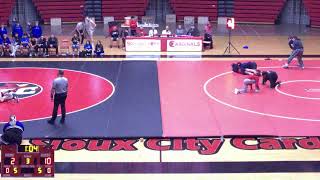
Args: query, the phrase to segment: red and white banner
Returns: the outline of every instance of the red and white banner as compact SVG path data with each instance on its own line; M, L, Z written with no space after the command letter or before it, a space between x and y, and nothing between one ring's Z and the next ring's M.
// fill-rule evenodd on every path
M126 39L126 51L129 52L139 52L137 51L144 52L150 52L161 51L161 40L159 39Z
M200 39L174 39L170 40L167 40L167 50L168 52L173 51L190 51L197 52L202 51L202 40Z

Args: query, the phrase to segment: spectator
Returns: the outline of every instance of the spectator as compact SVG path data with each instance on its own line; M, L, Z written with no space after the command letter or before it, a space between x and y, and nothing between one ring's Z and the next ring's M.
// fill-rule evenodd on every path
M136 20L135 20L134 16L132 16L130 21L130 25L128 26L130 26L130 30L131 36L136 36L137 34L137 29L138 25Z
M212 25L208 22L205 26L204 28L205 32L206 33L212 36L213 34L213 32Z
M36 21L34 26L32 28L32 37L37 38L37 39L41 37L42 35L42 30L41 26L40 26L38 21Z
M152 37L159 35L158 34L158 33L157 29L153 26L149 31L149 36Z
M72 48L73 56L75 56L75 52L77 52L77 55L79 55L80 41L80 40L79 36L75 33L71 40L72 42Z
M112 31L110 33L111 38L110 41L110 48L112 48L113 43L116 42L117 42L117 45L119 49L120 47L119 39L120 37L120 33L117 27L115 25L113 28L112 26Z
M15 34L18 34L18 37L21 38L23 34L23 29L19 22L16 22L18 23L14 26L13 33L13 37L15 37Z
M3 56L4 52L3 45L3 38L0 37L0 56Z
M58 39L52 34L48 40L48 48L53 48L56 50L56 54L58 57Z
M21 39L21 44L20 49L22 50L23 49L27 49L28 54L26 55L29 55L30 45L30 41L28 35L27 37L27 33L24 33L24 34Z
M6 51L10 51L11 42L9 36L8 38L7 34L4 34L3 41L3 46L4 54Z
M176 30L176 35L179 36L185 35L185 30L183 27L182 29L182 25L178 25L178 28Z
M194 27L196 26L192 25L190 29L188 30L187 34L188 36L192 36L197 37L195 36L200 36L200 33L198 29Z
M87 40L88 38L91 42L92 43L94 42L93 35L94 31L96 27L96 22L95 24L94 18L92 18L86 17L85 20L85 25L86 31L88 35L88 36Z
M87 57L92 56L92 49L93 49L90 41L88 40L87 40L84 46L84 50L86 58Z
M16 56L16 52L19 48L21 44L21 39L17 33L16 33L14 38L13 39L12 46L11 47L12 51L11 56L15 57Z
M11 36L12 35L13 38L14 36L14 30L16 26L17 22L18 24L17 18L13 18L11 28L12 32Z
M34 56L32 55L37 56L38 54L38 44L37 39L33 37L32 39L31 37L30 44L30 57Z
M7 30L4 23L2 23L1 26L0 31L0 35L3 40L3 35L6 34L7 34Z
M29 38L32 37L32 26L30 22L27 22L26 31L26 33Z
M3 133L0 137L0 144L11 145L20 145L22 142L24 129L24 125L19 121L18 122L15 115L10 115L9 122L6 123L3 128Z
M96 45L95 47L95 51L94 51L96 56L98 57L102 57L104 54L104 48L100 40L99 40Z
M41 48L43 50L43 54L44 56L48 55L48 43L45 37L43 36L41 36L38 43L38 48Z
M171 31L169 30L169 26L166 26L165 30L162 31L162 35L166 36L170 36L171 35Z
M84 36L85 27L84 22L78 22L76 26L75 31L77 34L77 36L81 39L81 43L82 45L85 37Z
M125 47L125 45L126 37L129 36L129 29L127 28L123 28L121 32L121 35L120 35L122 39L122 45L124 49Z
M143 27L141 26L139 29L138 35L139 37L143 37L146 36L146 32L145 32Z

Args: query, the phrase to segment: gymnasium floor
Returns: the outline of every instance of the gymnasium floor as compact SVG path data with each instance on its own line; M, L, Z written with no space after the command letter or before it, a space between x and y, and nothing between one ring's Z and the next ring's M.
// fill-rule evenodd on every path
M305 69L301 70L295 67L295 62L289 70L280 68L285 58L290 52L287 46L286 35L280 36L270 35L260 36L250 35L233 37L234 43L243 57L213 57L222 54L227 40L225 36L217 36L216 49L200 53L127 53L118 49L108 49L109 54L104 58L93 59L89 58L0 58L0 75L2 84L6 83L10 86L17 85L37 88L33 94L25 94L19 103L0 104L0 119L4 121L8 114L15 113L26 121L26 140L23 144L47 144L55 147L56 179L196 179L319 179L320 156L319 121L320 77L318 73L320 65L317 32L313 31L302 37L306 47ZM256 61L259 68L277 71L284 84L274 91L264 86L259 94L234 95L233 89L240 86L244 77L230 72L230 63L248 60ZM71 87L68 102L68 119L63 127L57 121L55 126L48 125L46 121L50 116L52 105L49 99L50 86L58 68L66 69L66 76L70 79ZM112 137L131 137L127 139L112 139ZM248 45L250 49L242 49L243 45Z

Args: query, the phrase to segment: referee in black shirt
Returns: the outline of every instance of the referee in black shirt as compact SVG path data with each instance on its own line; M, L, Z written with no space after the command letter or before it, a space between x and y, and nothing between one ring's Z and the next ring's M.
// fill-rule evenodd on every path
M61 105L61 113L62 115L60 123L64 125L66 113L65 102L67 97L68 87L68 79L64 77L64 72L63 70L59 70L58 73L58 77L54 79L51 91L51 100L55 101L54 102L54 106L51 120L48 121L49 124L54 124L56 118L59 105Z

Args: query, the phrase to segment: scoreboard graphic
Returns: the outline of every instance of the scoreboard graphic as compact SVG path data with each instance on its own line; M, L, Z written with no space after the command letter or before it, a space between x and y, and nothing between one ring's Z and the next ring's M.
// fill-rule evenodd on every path
M19 145L21 146L13 145L2 145L1 148L1 177L54 177L54 150L49 147L45 146L25 145Z

